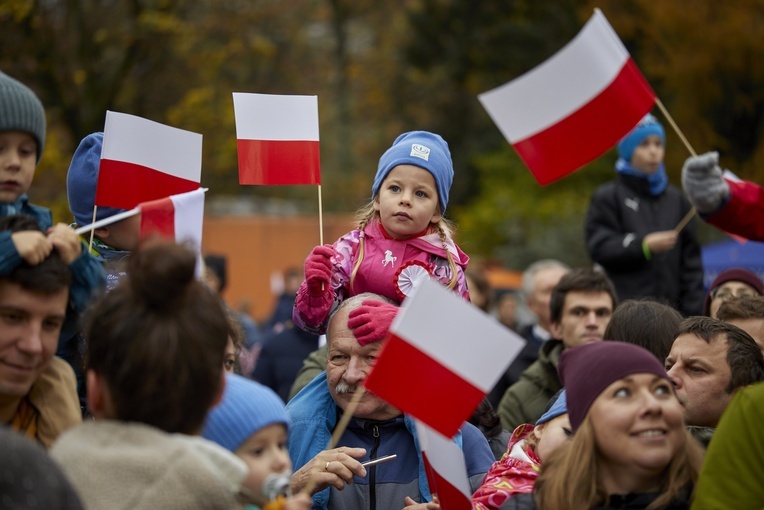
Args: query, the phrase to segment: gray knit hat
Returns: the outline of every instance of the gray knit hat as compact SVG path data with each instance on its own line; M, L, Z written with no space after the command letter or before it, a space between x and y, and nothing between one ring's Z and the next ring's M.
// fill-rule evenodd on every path
M46 120L44 108L38 97L29 87L0 71L0 132L7 131L18 131L30 133L34 136L37 142L37 161L39 162L44 148L46 131Z

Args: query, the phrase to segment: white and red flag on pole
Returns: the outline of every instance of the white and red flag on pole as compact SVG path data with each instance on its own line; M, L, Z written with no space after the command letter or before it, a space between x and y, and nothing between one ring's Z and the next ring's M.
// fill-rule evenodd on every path
M201 253L204 206L204 195L205 189L200 188L196 190L153 201L141 203L139 207L141 211L141 218L140 237L144 238L157 235L185 244L198 253Z
M526 341L500 323L439 284L428 279L423 281L403 303L391 326L390 331L373 369L364 383L366 388L402 411L422 421L447 437L453 437L518 354Z
M240 184L265 185L285 185L320 184L320 159L318 109L317 96L279 95L244 93L233 93L237 140Z
M549 184L571 173L605 153L627 134L654 105L656 95L630 56L627 50L600 10L595 8L595 13L573 40L546 61L523 75L500 87L479 95L479 99L504 136L515 149L541 185Z
M96 206L105 206L132 209L140 203L158 199L198 189L200 185L202 158L202 135L165 125L136 116L115 112L107 111L104 132L104 136L95 202Z
M459 446L446 437L417 420L415 425L426 470L428 482L431 492L438 497L441 510L472 510L471 491L463 452Z

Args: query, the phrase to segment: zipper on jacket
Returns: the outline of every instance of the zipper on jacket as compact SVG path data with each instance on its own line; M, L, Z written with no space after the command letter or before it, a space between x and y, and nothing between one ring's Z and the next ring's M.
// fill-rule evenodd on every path
M370 510L376 510L376 492L375 488L376 482L376 465L370 467L369 476L370 504ZM372 434L374 438L374 442L370 454L369 458L373 459L377 457L377 452L380 442L380 434L378 425L374 424L372 427Z

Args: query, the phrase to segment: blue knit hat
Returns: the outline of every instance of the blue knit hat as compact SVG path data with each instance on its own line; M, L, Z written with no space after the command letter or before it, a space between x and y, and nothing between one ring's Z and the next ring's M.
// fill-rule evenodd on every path
M274 424L282 424L288 427L289 423L284 403L278 395L271 389L261 384L235 374L226 374L226 384L222 401L208 413L202 433L203 437L220 445L230 451L234 452L253 435L264 427Z
M539 418L535 424L537 426L552 420L568 412L567 408L566 395L565 389L561 389L553 396L547 404L547 408L543 415Z
M425 169L433 175L436 185L440 207L440 215L444 214L447 206L450 188L453 180L454 172L448 144L441 136L427 131L414 131L405 133L397 137L393 144L380 158L372 189L372 199L377 196L382 183L392 169L399 165L413 165Z
M29 133L37 140L37 161L39 162L45 145L46 129L46 119L43 105L35 93L27 86L15 79L0 71L0 132L7 131L17 131Z
M88 225L93 222L93 213L103 140L103 132L97 132L86 136L80 143L71 161L67 175L67 194L70 210L75 218L75 222L80 226ZM99 206L97 210L97 220L105 219L125 211L124 209Z
M665 147L665 135L664 128L654 116L648 113L640 121L635 128L631 131L618 143L617 148L619 157L629 163L636 147L646 138L651 135L656 135L660 137L663 144Z

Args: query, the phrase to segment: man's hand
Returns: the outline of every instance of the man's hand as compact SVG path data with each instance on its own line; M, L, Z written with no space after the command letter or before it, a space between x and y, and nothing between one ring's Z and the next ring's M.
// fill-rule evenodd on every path
M440 506L437 497L433 497L433 502L425 503L417 503L411 498L407 496L404 499L404 510L440 510Z
M53 242L40 231L29 230L31 231L25 231L15 232L11 234L11 239L17 251L22 259L28 264L34 266L39 264L48 257L53 249Z
M59 223L48 230L48 238L66 264L70 264L80 256L82 252L82 244L79 238L73 229L63 223Z
M650 233L644 237L644 242L652 254L664 252L671 250L675 245L679 234L673 230L668 231L662 231Z
M689 199L699 212L709 214L717 211L730 194L729 184L722 178L722 171L718 164L718 152L710 152L705 154L688 158L684 164L681 178L683 188Z
M357 459L366 455L366 450L362 448L339 447L331 450L325 450L319 453L305 465L293 474L291 480L292 493L296 494L306 489L312 495L325 489L331 485L341 491L347 484L352 483L352 476L366 477L366 470Z

